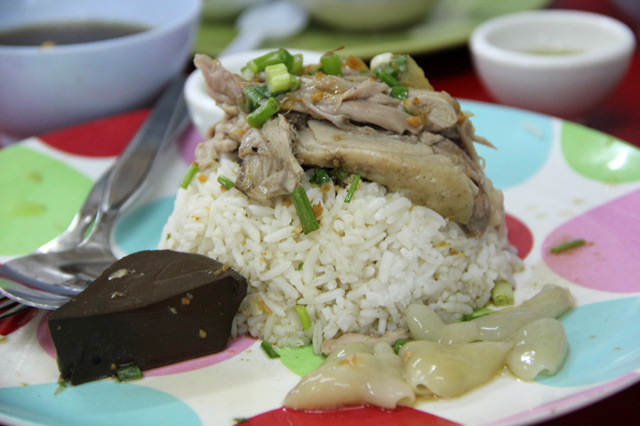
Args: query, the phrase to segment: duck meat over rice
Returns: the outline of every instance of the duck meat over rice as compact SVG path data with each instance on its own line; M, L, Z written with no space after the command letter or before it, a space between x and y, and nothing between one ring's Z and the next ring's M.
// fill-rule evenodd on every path
M241 170L234 186L255 202L268 203L277 197L290 194L299 184L305 168L314 167L345 170L382 185L409 198L413 203L425 206L458 223L472 236L482 235L489 227L499 226L504 220L502 192L495 189L483 172L482 163L474 147L475 142L491 146L485 139L476 135L468 113L461 111L459 103L445 92L434 91L415 62L407 55L385 57L389 60L370 70L361 60L351 57L342 60L339 75L329 75L319 66L307 66L299 76L289 76L296 80L295 87L277 94L279 110L263 123L252 126L246 121L252 111L245 93L248 87L267 87L264 71L254 73L249 81L225 69L218 60L197 54L194 62L204 75L210 95L226 113L226 118L212 128L212 137L196 149L196 160L201 170L214 164L222 153L236 154L241 164ZM399 85L393 86L382 80L390 75Z

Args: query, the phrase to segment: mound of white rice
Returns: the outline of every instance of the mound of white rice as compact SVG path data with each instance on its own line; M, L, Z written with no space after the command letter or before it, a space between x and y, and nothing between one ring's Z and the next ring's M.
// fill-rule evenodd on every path
M455 320L486 304L496 279L512 280L514 271L520 269L521 263L506 239L505 231L489 230L479 239L469 238L456 223L450 222L430 209L412 204L410 200L375 183L361 181L351 203L344 202L347 189L328 184L321 188L309 183L310 171L303 177L303 185L313 206L322 208L319 217L320 229L307 235L303 234L294 206L286 199L278 199L274 206L256 205L236 189L226 190L216 181L219 174L234 180L239 169L238 163L224 157L216 170L196 176L187 189L178 192L174 211L165 226L159 248L204 254L232 267L246 277L250 284L247 295L234 322L233 335L249 334L280 346L297 346L313 342L316 347L323 341L347 332L379 334L405 327L404 313L409 304L417 302L429 305L447 321ZM305 305L313 326L304 330L294 305Z

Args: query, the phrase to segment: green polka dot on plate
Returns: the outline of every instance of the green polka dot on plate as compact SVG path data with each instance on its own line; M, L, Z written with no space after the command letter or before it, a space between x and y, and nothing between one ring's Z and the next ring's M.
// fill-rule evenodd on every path
M311 345L299 347L282 347L277 349L280 359L284 366L285 366L296 375L303 376L314 370L322 364L325 358L324 356L315 354Z
M90 189L92 180L60 161L21 145L14 145L0 150L0 255L10 256L26 254L35 250L64 231L72 220Z
M589 178L606 183L622 183L640 181L640 150L634 146L608 135L571 122L563 122L561 142L562 152L569 165L577 172Z

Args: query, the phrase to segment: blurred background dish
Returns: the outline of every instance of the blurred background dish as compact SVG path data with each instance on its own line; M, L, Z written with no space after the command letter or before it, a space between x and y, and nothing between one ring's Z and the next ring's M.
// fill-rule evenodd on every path
M635 46L634 33L622 22L603 15L578 11L556 10L544 10L518 13L489 20L478 27L471 36L470 45L475 67L483 83L498 101L508 105L570 119L578 119L593 109L612 93L628 69Z
M202 20L213 24L223 22L231 22L245 9L250 6L266 2L266 0L202 0Z
M368 60L379 53L391 51L399 53L422 54L465 45L473 29L483 22L491 18L509 13L542 8L548 5L552 0L521 0L515 1L493 0L436 0L429 12L413 25L406 24L399 29L385 31L375 28L370 31L343 31L314 21L301 33L287 39L267 43L261 47L270 48L284 47L288 49L299 49L326 52L344 46L341 54L352 54ZM196 52L215 56L238 34L232 22L223 23L205 21L201 26L195 46ZM361 7L361 11L350 17L355 20L359 14L365 13ZM428 4L432 0L423 0Z
M424 20L433 7L435 0L295 0L300 4L308 8L313 18L320 23L339 30L354 31L373 31L397 29L409 26Z
M58 28L67 31L71 28L78 29L77 38L82 33L81 24L93 34L98 27L115 27L118 32L127 27L136 29L132 34L106 40L83 42L78 38L70 44L50 43L47 37L26 46L18 46L16 40L0 42L0 133L8 140L38 134L96 118L130 110L148 105L171 77L183 69L191 54L199 20L200 0L109 0L61 0L54 2L42 0L14 0L0 2L0 35L19 30L33 33L37 27L45 25Z

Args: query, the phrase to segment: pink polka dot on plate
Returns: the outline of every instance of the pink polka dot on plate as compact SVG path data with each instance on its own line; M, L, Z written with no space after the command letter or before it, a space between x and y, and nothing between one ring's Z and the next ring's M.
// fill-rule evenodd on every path
M544 262L557 274L574 283L585 287L608 292L629 293L640 291L640 261L640 191L637 190L589 211L556 228L545 240L542 247ZM557 254L551 253L550 249L563 243L579 239L585 240L586 244Z

